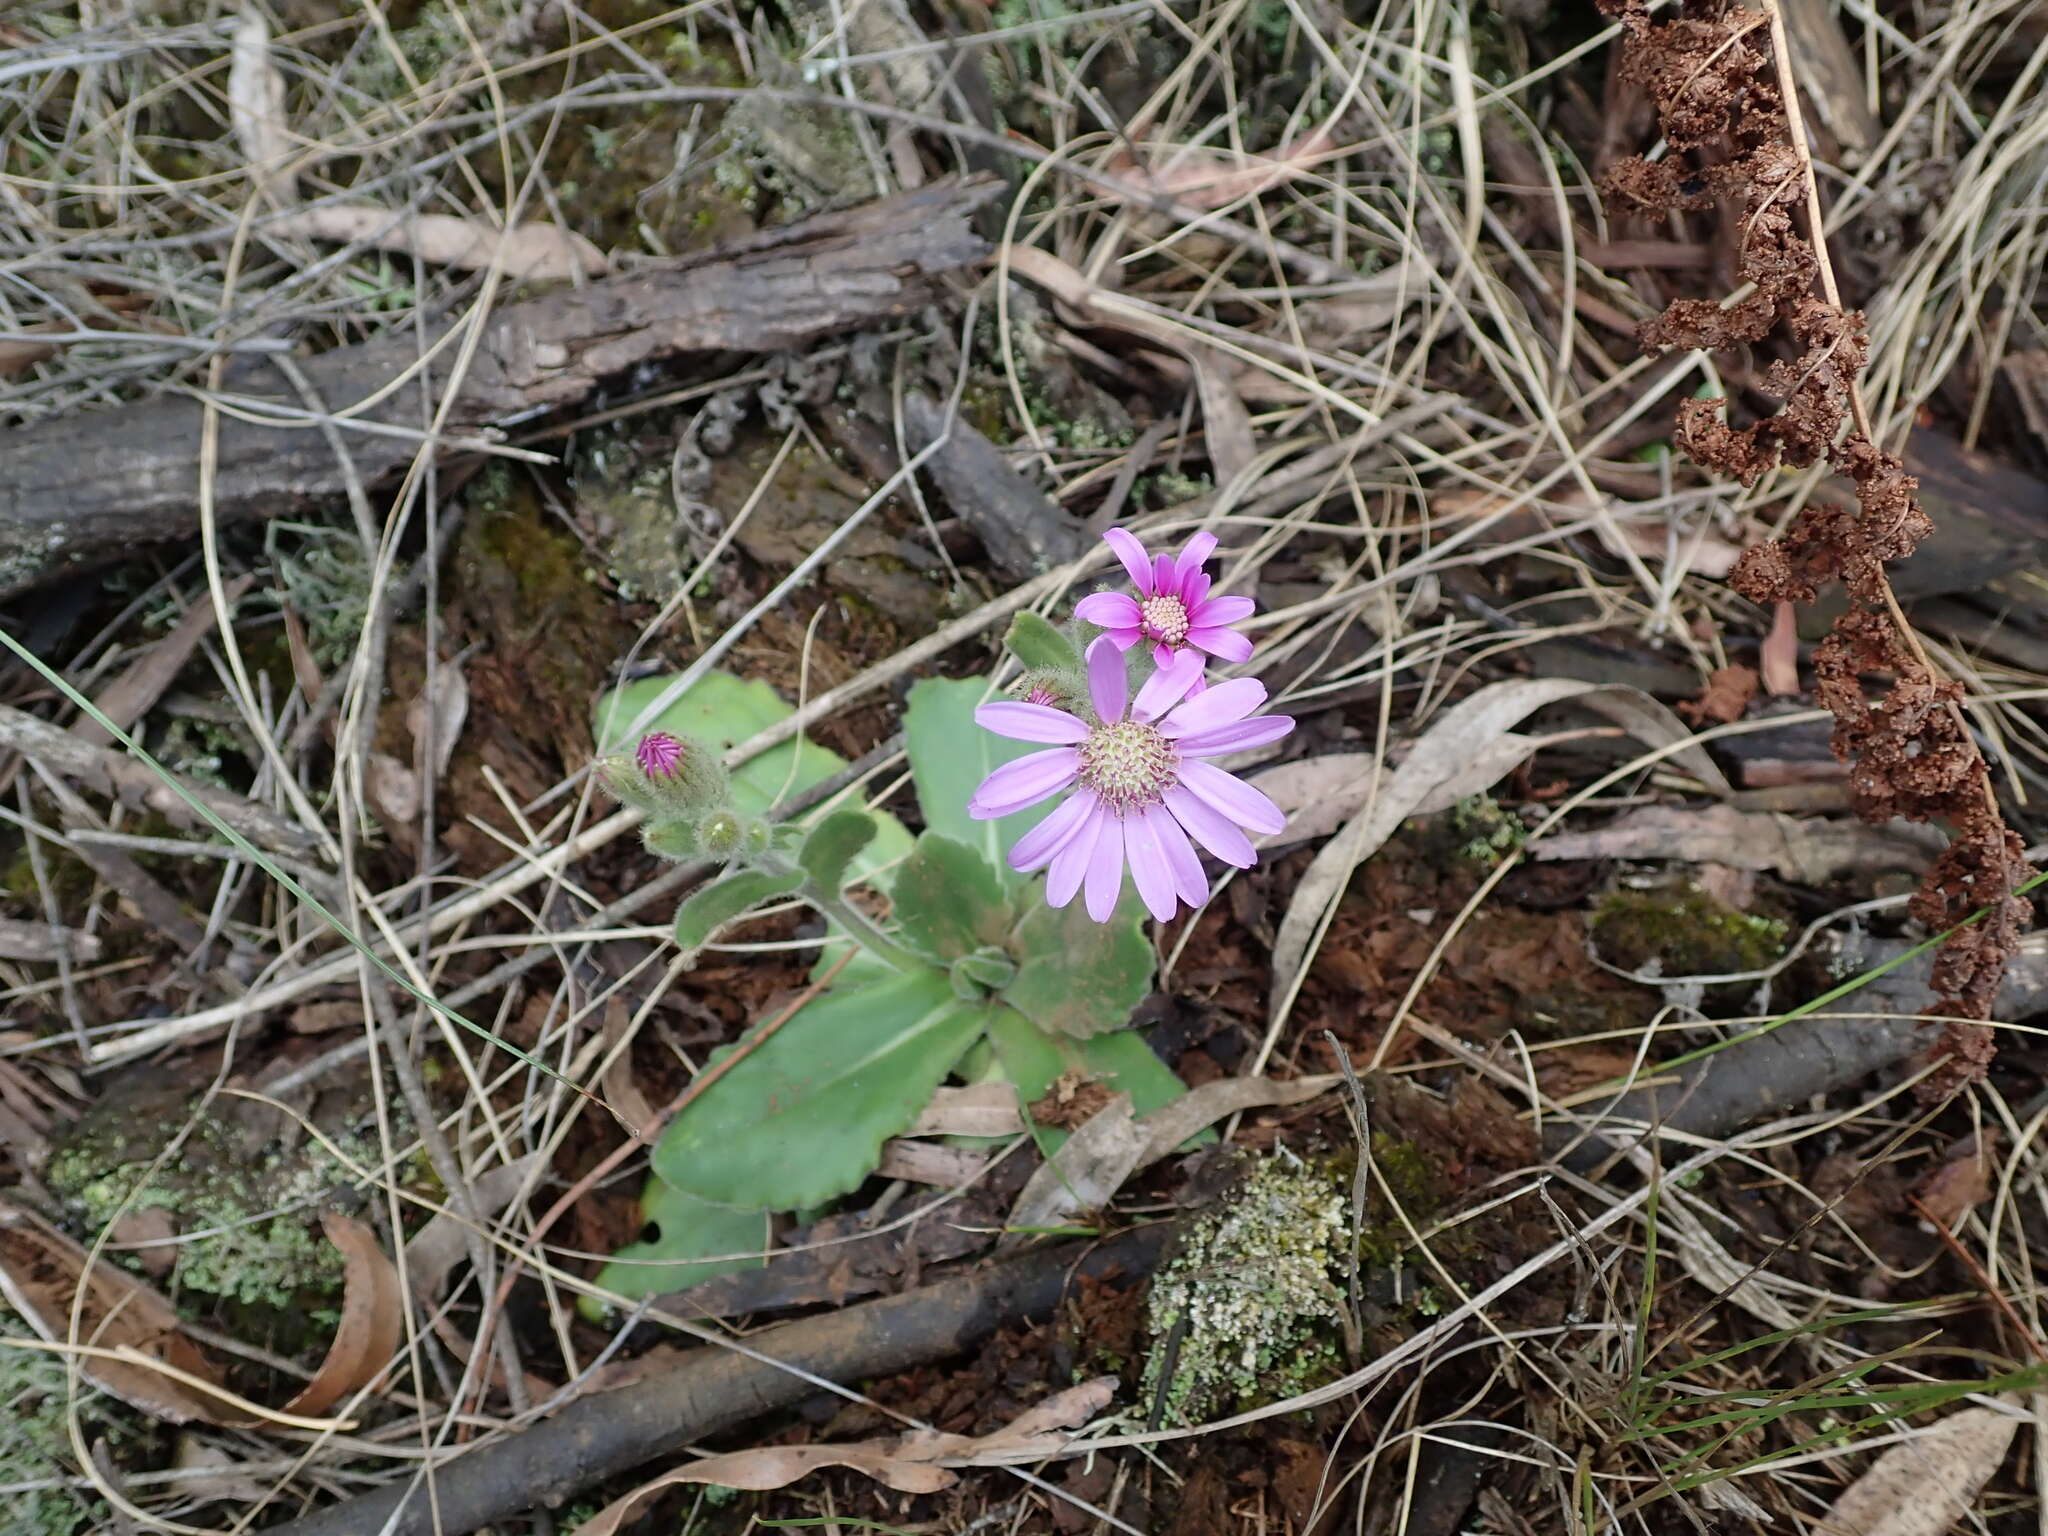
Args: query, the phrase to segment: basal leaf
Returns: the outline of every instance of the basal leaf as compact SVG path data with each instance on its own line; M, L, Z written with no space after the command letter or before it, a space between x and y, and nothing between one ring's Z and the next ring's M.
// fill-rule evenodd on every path
M1092 921L1078 900L1058 910L1034 902L1016 926L1011 946L1018 959L1018 973L1004 992L1002 999L1050 1032L1084 1038L1126 1027L1132 1011L1149 992L1156 960L1135 901L1122 902L1107 924Z
M948 836L929 830L919 836L911 854L897 870L893 892L894 916L905 942L936 962L949 963L982 948L1002 943L1009 925L1008 896L994 869L977 851Z
M983 1028L988 1009L957 1000L943 973L919 970L853 989L835 989L802 1008L751 1051L743 1040L744 1058L674 1120L653 1154L653 1168L663 1178L698 1197L732 1205L780 1210L813 1206L851 1191L877 1166L883 1141L907 1128Z
M876 837L879 827L873 814L860 810L839 810L820 821L805 838L797 858L820 889L837 892L848 882L850 862Z
M1016 1085L1023 1108L1043 1097L1063 1073L1071 1071L1100 1082L1110 1091L1131 1094L1134 1114L1142 1115L1164 1106L1187 1092L1186 1086L1135 1030L1121 1030L1084 1040L1052 1036L1012 1008L996 1007L990 1013L987 1036L1002 1075ZM1036 1134L1040 1146L1049 1151L1065 1138L1063 1132L1041 1127ZM1207 1131L1189 1143L1190 1147L1215 1137Z
M676 1292L721 1274L764 1267L765 1257L743 1257L765 1253L769 1236L769 1212L711 1204L650 1175L641 1198L642 1239L621 1248L597 1277L597 1284L631 1298Z
M692 960L719 930L761 903L794 890L801 882L800 874L771 874L755 871L740 871L723 876L697 889L679 906L675 919L675 937L686 958Z
M996 821L976 821L967 814L967 803L979 784L995 767L1044 747L997 736L974 723L974 709L990 697L987 679L924 679L910 688L904 720L905 743L927 829L967 845L998 872L1007 890L1018 890L1030 879L1009 869L1005 857L1018 838L1052 810L1053 800Z

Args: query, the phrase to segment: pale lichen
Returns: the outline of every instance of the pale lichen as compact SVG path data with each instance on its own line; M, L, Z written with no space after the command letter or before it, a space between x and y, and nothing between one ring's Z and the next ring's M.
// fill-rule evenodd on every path
M1163 1408L1163 1423L1186 1423L1214 1409L1240 1409L1297 1393L1330 1373L1340 1361L1337 1338L1344 1300L1344 1277L1353 1236L1347 1195L1330 1173L1281 1154L1255 1162L1216 1204L1190 1220L1174 1255L1154 1279L1147 1311L1153 1346L1145 1370L1145 1394Z

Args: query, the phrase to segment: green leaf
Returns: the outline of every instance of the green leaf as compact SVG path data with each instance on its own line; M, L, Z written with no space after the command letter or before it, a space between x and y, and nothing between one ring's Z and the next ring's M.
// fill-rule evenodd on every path
M724 876L697 889L679 906L675 919L675 937L687 960L693 960L718 930L769 899L792 892L802 882L799 873L770 874L756 871L741 871Z
M1006 646L1025 668L1069 672L1081 672L1083 664L1081 655L1069 637L1040 615L1027 610L1014 615L1005 638Z
M907 1128L983 1028L988 1009L957 1000L942 972L916 971L850 990L835 989L797 1011L674 1120L652 1156L659 1176L701 1198L739 1206L784 1210L816 1205L853 1191L878 1163L883 1142ZM713 1062L749 1045L744 1041L712 1058Z
M812 829L798 853L798 860L823 892L837 892L849 881L849 864L878 834L879 826L873 814L858 810L840 810L829 815Z
M793 708L763 681L744 681L714 670L697 680L679 699L629 735L638 714L662 695L675 678L666 676L637 680L600 699L595 712L594 734L602 750L620 750L640 733L657 728L727 750L794 713ZM744 812L762 816L779 803L840 771L847 763L837 753L801 737L761 753L732 773L735 804ZM895 816L877 812L878 835L852 863L849 878L870 881L886 891L889 867L910 853L911 835ZM821 806L818 815L861 804L859 787L853 785Z
M999 950L987 949L962 957L952 962L948 970L949 980L957 996L972 1001L979 1001L1007 986L1014 976L1016 968L1013 962Z
M671 1185L657 1176L650 1176L640 1201L644 1238L620 1248L596 1279L600 1286L631 1298L676 1292L721 1274L765 1267L766 1257L733 1257L765 1253L770 1233L769 1212L711 1204ZM586 1315L603 1310L596 1298L585 1298Z
M1108 923L1094 923L1077 900L1058 910L1036 903L1016 925L1012 946L1019 962L1017 975L1004 991L1003 1000L1050 1032L1084 1038L1127 1027L1132 1011L1149 992L1156 960L1135 901L1122 902Z
M1009 907L1004 889L994 869L975 850L948 836L930 830L920 835L909 858L897 869L893 893L893 912L904 941L931 959L947 964L982 948L1001 944L1009 927Z
M1176 1074L1154 1053L1138 1031L1126 1029L1084 1040L1052 1036L1012 1008L997 1007L990 1012L987 1036L1002 1075L1016 1086L1024 1109L1049 1091L1061 1074L1070 1070L1101 1082L1111 1091L1131 1094L1134 1114L1143 1115L1167 1105L1188 1091ZM1036 1141L1049 1152L1065 1139L1065 1133L1053 1128L1035 1127ZM1216 1139L1214 1131L1205 1131L1185 1144L1191 1147Z
M997 766L1045 747L1000 737L974 723L973 710L990 697L987 678L965 680L924 679L910 689L904 719L905 743L927 829L967 845L997 871L1007 890L1020 890L1030 878L1010 870L1005 857L1018 838L1051 811L1055 799L998 821L976 821L967 814L967 803L981 781Z

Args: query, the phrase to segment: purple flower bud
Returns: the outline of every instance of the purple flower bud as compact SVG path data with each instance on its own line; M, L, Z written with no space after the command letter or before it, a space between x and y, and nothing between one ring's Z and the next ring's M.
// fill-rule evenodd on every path
M676 777L680 771L687 750L683 742L668 733L656 731L642 737L636 750L636 760L642 772L652 779L664 780Z

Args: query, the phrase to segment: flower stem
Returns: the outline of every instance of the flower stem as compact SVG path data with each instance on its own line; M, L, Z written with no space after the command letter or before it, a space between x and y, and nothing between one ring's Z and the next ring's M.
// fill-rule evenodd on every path
M827 893L813 881L808 879L796 894L833 922L837 923L853 940L899 971L930 968L927 962L886 935L877 923L837 892Z

